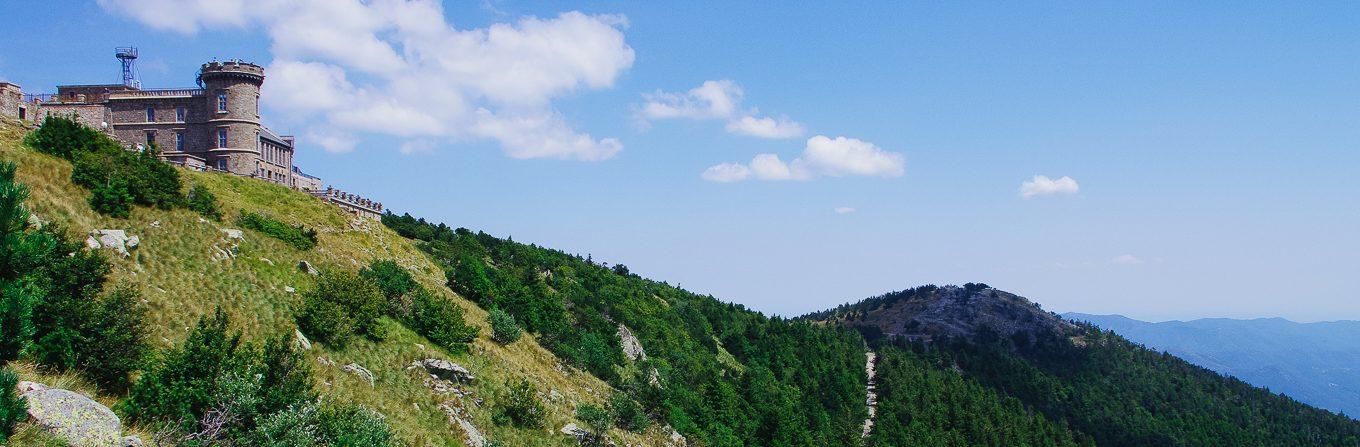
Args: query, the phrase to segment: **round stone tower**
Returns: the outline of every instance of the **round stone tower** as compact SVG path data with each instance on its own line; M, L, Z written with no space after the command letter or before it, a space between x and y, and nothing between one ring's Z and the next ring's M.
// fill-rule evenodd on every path
M206 161L210 167L225 170L237 175L253 175L257 173L260 157L258 145L260 129L259 108L259 96L264 77L264 69L259 65L234 60L226 62L215 61L201 65L197 80L204 90L203 116L207 117L206 140L210 142Z

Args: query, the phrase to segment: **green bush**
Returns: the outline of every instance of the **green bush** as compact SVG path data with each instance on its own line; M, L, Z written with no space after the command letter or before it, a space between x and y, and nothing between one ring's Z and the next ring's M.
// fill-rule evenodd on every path
M141 302L139 293L130 287L122 287L109 292L93 305L83 328L83 342L77 349L75 365L84 371L85 375L102 388L117 392L125 391L130 385L130 375L141 366L150 348L147 338L146 318L147 310Z
M378 447L394 445L393 435L390 428L381 414L366 408L351 405L347 406L322 408L318 416L320 434L326 445L334 447Z
M150 367L132 388L128 398L118 404L122 413L134 421L142 422L161 421L181 424L199 421L202 415L218 403L222 385L229 376L245 377L251 362L249 349L241 344L241 334L229 332L227 315L219 307L213 315L202 317L181 344L165 353L160 361Z
M303 405L296 407L290 407L284 410L272 414L263 419L249 434L245 435L243 444L255 447L311 447L317 445L319 438L317 424L317 411L314 405Z
M26 420L27 416L27 407L26 402L17 392L18 375L7 367L0 370L0 442L5 442L14 431L15 425L19 422Z
M502 344L509 344L518 340L521 335L521 331L513 316L506 312L498 308L493 308L488 314L488 321L492 330L492 338L496 341Z
M493 416L493 421L499 425L512 425L523 428L541 428L545 418L545 408L537 396L538 390L527 379L514 380L509 378L505 384L505 389L497 394L499 406Z
M32 319L34 306L40 295L32 283L31 276L34 267L39 264L54 243L44 234L29 231L29 214L23 203L28 197L28 189L23 185L15 182L16 166L9 163L0 163L0 362L14 360L26 350L35 332Z
M291 442L315 437L306 428L315 426L303 409L316 400L309 358L295 349L288 333L268 339L261 349L241 342L241 334L228 331L229 322L224 312L218 309L213 316L201 318L184 342L169 351L145 373L133 387L127 399L119 403L118 409L131 420L147 425L168 424L172 432L191 433L201 431L210 410L227 421L213 437L188 440L190 445L252 445L307 446Z
M605 445L605 441L608 430L612 427L613 419L609 413L597 406L590 404L584 404L577 407L575 414L576 418L579 420L587 427L588 431L582 441L582 445L589 446L600 446Z
M465 351L467 343L474 341L480 329L466 324L463 309L448 299L430 292L421 287L409 294L411 301L411 316L408 325L411 329L451 351Z
M221 216L220 205L215 195L203 185L194 185L189 191L186 197L186 204L187 208L215 221L221 221Z
M72 162L71 181L92 191L91 206L97 212L115 217L125 218L133 204L168 209L183 203L179 173L173 166L158 159L154 147L141 151L126 151L118 141L65 117L48 116L41 127L25 136L25 143L36 150L64 158Z
M367 267L360 270L360 275L374 283L389 301L397 299L420 286L409 272L391 260L375 260Z
M256 213L242 211L237 221L240 226L257 231L280 240L299 250L309 250L315 247L317 243L317 231L300 225L296 226L291 226L270 217Z
M376 338L382 337L377 324L384 311L385 303L382 293L376 285L356 273L337 271L320 274L314 289L304 293L302 309L297 318L302 331L320 341L340 347L344 346L352 335L366 335Z
M616 391L610 397L607 403L608 410L615 424L621 428L634 432L643 432L650 424L650 420L644 410L638 402L625 393Z

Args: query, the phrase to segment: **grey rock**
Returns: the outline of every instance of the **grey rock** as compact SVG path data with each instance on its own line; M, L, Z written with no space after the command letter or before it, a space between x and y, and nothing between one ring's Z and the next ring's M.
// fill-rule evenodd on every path
M294 287L290 286L286 286L285 285L284 290L286 293L295 293L296 291L296 289Z
M430 358L412 361L411 368L420 367L439 378L455 382L461 382L466 383L475 380L475 376L470 371L464 367L455 363L446 360Z
M48 389L46 385L40 383L28 381L19 381L16 387L20 395L32 391L44 390Z
M303 261L299 261L298 266L299 270L305 273L315 275L319 274L319 272L312 264L305 260L301 260Z
M636 337L625 325L619 323L617 333L620 338L623 352L631 360L646 360L647 358L645 351L642 346L640 341Z
M587 431L579 427L574 423L568 423L559 430L559 432L565 435L580 437L586 436L588 433Z
M120 439L118 444L115 444L119 447L142 447L146 444L137 436L133 435L131 436L126 436Z
M140 245L140 238L134 235L127 238L124 243L125 247L130 250L135 249Z
M355 363L350 363L341 367L341 370L355 375L369 382L372 387L375 383L375 378L371 371Z
M243 231L238 229L224 228L220 230L225 234L226 239L232 239L243 240L244 236Z
M295 337L294 344L298 349L305 350L309 350L313 347L311 343L300 330L295 329Z
M118 442L121 434L121 423L117 415L103 405L83 395L69 390L59 389L46 389L27 392L23 396L28 405L28 415L36 424L75 447L107 447Z
M89 249L96 250L102 247L98 239L92 236L91 236L86 239L85 244Z

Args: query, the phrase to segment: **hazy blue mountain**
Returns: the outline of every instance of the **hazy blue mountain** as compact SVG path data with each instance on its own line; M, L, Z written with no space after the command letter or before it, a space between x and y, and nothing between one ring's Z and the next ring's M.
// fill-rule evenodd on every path
M1245 320L1218 318L1152 323L1115 315L1096 315L1068 313L1062 315L1070 320L1086 321L1157 350L1162 350L1197 364L1292 397L1305 403L1353 416L1360 415L1360 321L1299 323L1280 318L1268 318Z

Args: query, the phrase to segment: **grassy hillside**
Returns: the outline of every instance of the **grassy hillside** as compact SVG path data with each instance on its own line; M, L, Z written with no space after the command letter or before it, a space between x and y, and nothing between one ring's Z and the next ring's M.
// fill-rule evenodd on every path
M42 221L59 223L77 238L94 229L122 229L141 238L140 246L125 258L106 250L113 266L111 283L138 288L149 307L153 344L163 348L179 342L197 319L220 306L232 316L232 322L249 337L258 339L294 328L293 317L299 301L297 292L311 288L314 277L297 269L304 260L323 270L357 270L374 260L389 259L408 269L420 284L463 307L468 322L483 328L467 354L450 354L392 320L382 319L388 334L380 343L362 339L337 350L320 345L305 353L316 362L318 391L327 399L361 404L384 414L404 445L462 445L463 434L437 406L453 397L436 395L423 384L424 374L406 369L413 359L447 358L468 368L479 377L465 406L475 426L490 438L515 446L575 445L575 441L555 431L570 421L578 403L601 403L611 387L593 376L565 366L531 337L507 346L490 341L485 310L445 289L443 271L407 240L376 222L355 220L351 215L305 194L260 181L220 174L180 171L186 187L203 184L220 199L225 216L220 223L204 219L192 211L136 207L125 220L93 213L87 201L90 192L71 183L71 165L67 161L25 148L20 141L28 129L13 121L0 122L0 160L18 165L18 179L31 190L27 205ZM491 423L496 393L507 378L526 378L552 397L543 399L549 408L548 429L523 430ZM232 223L242 210L262 213L292 224L302 224L319 230L317 248L303 252L259 233L245 231L244 240L229 240L221 229L236 228ZM640 435L616 430L615 438L631 443L662 445L662 429L656 427ZM352 361L372 371L376 379L374 386L338 368ZM29 366L21 369L26 378L51 381ZM120 396L99 396L109 404ZM235 252L233 257L222 259L223 250ZM472 403L474 398L484 399L483 406Z

